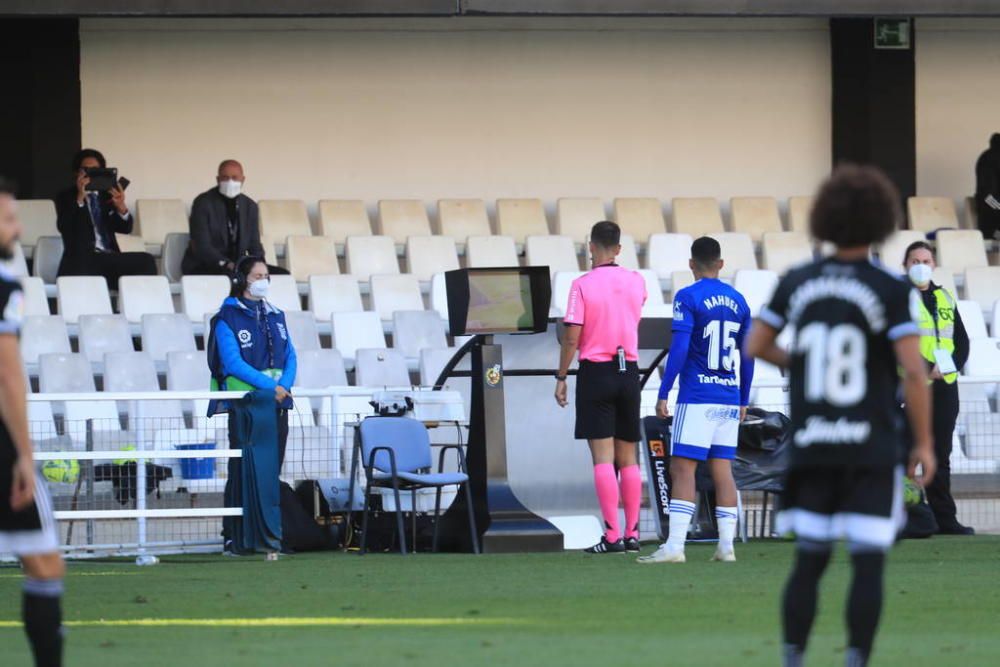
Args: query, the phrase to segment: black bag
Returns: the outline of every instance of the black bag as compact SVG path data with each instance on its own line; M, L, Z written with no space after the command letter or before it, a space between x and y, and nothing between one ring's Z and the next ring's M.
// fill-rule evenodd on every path
M923 501L906 509L907 513L907 520L900 536L903 539L923 539L928 538L938 532L939 528L935 517L931 508L924 499Z
M317 523L292 489L287 483L281 482L280 487L280 502L282 525L282 548L286 550L304 551L336 550L339 546L339 530L335 525L324 526Z

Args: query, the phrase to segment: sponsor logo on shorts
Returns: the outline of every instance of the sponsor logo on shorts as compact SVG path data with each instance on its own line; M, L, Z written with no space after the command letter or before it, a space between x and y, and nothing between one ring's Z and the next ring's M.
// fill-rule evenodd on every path
M649 445L650 451L653 456L661 457L665 456L665 449L663 441L659 440L650 440Z
M705 411L704 415L706 420L716 422L730 421L739 417L739 412L738 408L724 407L714 407Z
M669 518L669 506L670 502L669 493L669 484L667 480L666 462L661 459L654 462L657 491L661 509L661 514Z
M498 386L502 378L502 372L500 364L496 364L486 370L486 382L488 386L493 387Z
M815 443L828 444L861 444L868 441L872 425L868 422L852 422L842 417L835 421L830 421L818 416L814 416L807 419L805 427L796 432L793 439L796 446L801 447L807 447Z

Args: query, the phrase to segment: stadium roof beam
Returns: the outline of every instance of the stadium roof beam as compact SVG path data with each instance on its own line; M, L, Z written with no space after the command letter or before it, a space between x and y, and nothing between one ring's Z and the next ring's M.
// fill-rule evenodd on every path
M220 17L369 16L457 16L460 12L459 0L282 0L278 2L271 0L4 0L0 6L0 16L150 17Z

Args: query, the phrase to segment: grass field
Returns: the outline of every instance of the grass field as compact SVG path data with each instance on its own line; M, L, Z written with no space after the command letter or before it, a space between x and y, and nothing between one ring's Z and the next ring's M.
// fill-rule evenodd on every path
M71 563L64 612L68 622L67 663L71 667L133 665L518 665L776 666L778 651L778 596L793 553L790 544L768 541L741 546L736 564L708 563L713 545L689 545L687 565L638 565L629 557L572 553L515 555L389 555L301 554L266 563L262 557L235 559L212 556L169 557L155 567L141 568L124 561ZM903 543L892 554L886 589L886 607L874 663L880 665L981 667L1000 663L1000 537L945 538ZM849 568L841 552L827 574L809 665L841 665L843 599ZM29 664L29 653L19 625L20 573L16 567L0 567L0 664L9 667Z

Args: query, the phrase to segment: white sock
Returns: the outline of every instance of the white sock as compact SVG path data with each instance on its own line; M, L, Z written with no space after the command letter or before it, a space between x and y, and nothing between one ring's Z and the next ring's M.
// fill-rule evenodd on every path
M695 511L695 503L676 499L672 499L670 503L669 526L669 533L666 546L673 551L683 551L689 526Z
M737 520L737 508L717 506L715 514L717 520L719 535L719 549L726 552L733 551L733 544L735 535Z

